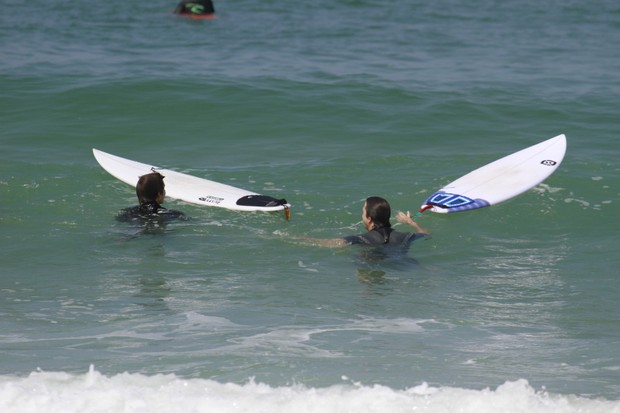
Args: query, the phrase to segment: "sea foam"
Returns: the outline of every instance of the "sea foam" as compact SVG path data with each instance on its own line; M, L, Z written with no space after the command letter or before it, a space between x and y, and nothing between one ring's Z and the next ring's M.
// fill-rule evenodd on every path
M493 389L476 390L446 387L434 387L424 383L407 389L399 390L379 385L367 386L352 382L321 388L308 387L300 384L280 387L274 387L251 380L244 384L222 383L207 379L185 379L172 375L145 375L137 373L125 373L106 377L91 367L87 374L77 375L61 372L35 372L26 377L0 376L0 411L4 413L56 412L71 413L105 412L134 413L191 413L214 412L290 413L371 412L384 413L415 412L442 413L446 412L481 413L513 412L536 413L603 412L607 413L620 412L620 401L590 399L576 396L552 395L543 390L535 390L525 380L509 381Z

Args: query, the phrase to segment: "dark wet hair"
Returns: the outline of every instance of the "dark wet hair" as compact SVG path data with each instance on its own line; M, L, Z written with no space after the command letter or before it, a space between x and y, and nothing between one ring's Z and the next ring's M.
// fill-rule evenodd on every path
M153 172L148 174L147 174L140 177L136 186L136 193L139 200L140 204L143 204L156 201L158 195L164 192L164 176L157 172Z
M376 228L387 228L391 227L390 220L391 212L391 208L387 200L380 197L375 196L371 196L366 199L366 215L371 218Z
M388 243L391 230L390 218L391 216L391 208L387 200L376 196L371 196L366 199L366 214L372 221L374 225L373 229L381 233L384 239L384 243Z

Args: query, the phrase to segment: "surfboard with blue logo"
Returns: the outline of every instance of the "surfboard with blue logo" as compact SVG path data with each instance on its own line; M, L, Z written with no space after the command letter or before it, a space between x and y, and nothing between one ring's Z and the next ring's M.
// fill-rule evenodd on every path
M544 181L558 168L564 157L567 145L565 135L562 134L504 157L477 169L450 183L431 195L422 205L420 211L427 210L438 213L448 213L468 211L498 204L521 194L529 190Z

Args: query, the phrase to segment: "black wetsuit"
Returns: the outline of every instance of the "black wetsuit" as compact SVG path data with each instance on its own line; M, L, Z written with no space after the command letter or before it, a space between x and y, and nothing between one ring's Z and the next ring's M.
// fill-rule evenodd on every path
M391 228L377 228L379 229L374 229L364 234L353 235L345 237L344 240L352 244L358 244L374 246L380 246L399 247L407 249L411 243L415 240L425 236L425 234L417 233L405 233L396 231Z
M215 13L213 4L211 0L182 0L177 6L174 12L178 14L193 15L210 15Z
M156 220L166 222L178 218L183 219L187 219L186 215L180 211L168 209L163 207L156 202L150 202L121 210L116 217L117 220L124 222L137 220L142 221L147 221Z

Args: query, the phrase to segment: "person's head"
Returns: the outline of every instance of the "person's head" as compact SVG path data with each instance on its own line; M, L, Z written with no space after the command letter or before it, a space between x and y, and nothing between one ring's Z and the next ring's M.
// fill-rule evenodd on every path
M208 0L192 1L182 0L177 6L175 13L187 16L194 17L209 17L214 16L215 12L212 0Z
M136 193L140 203L141 204L152 202L163 203L165 193L164 176L157 172L154 172L147 174L140 177L136 186Z
M369 230L383 228L388 228L391 226L390 222L391 208L387 200L380 197L373 196L367 198L362 209L362 217L365 227Z

